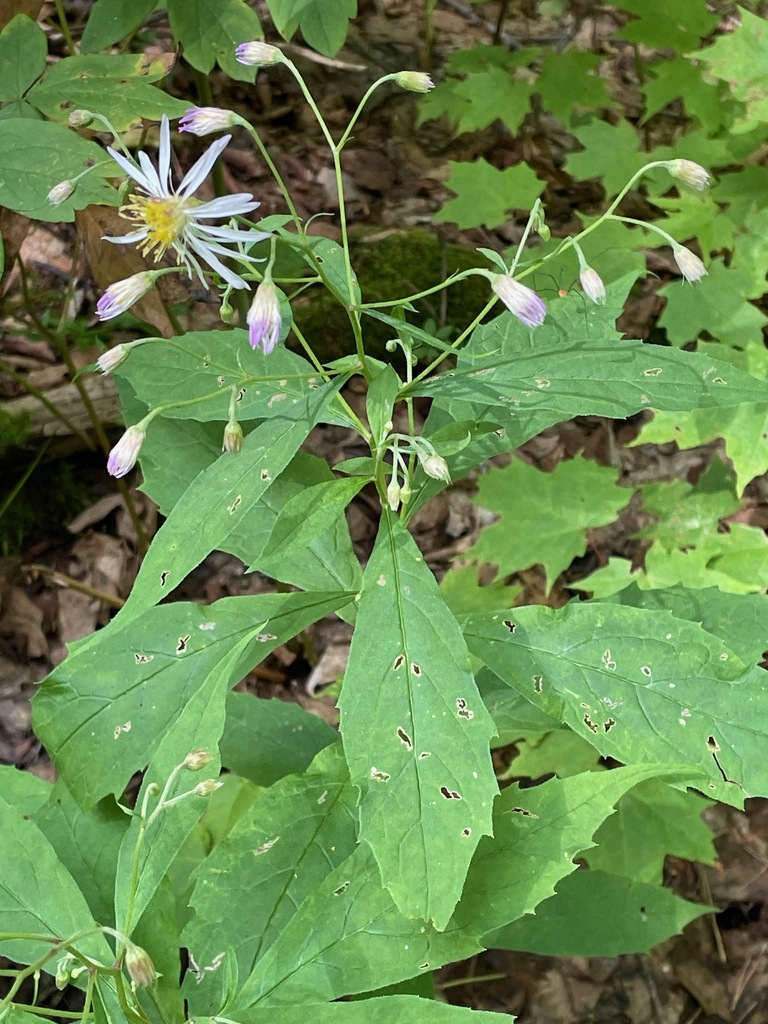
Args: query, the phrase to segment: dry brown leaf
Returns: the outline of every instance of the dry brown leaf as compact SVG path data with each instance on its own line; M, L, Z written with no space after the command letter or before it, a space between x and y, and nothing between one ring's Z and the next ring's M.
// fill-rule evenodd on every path
M45 657L48 653L48 645L42 629L43 613L30 599L21 588L9 585L0 585L0 637L9 641L11 649L20 659L31 659Z
M43 0L0 0L0 30L14 17L19 13L23 13L29 16L32 20L36 20L43 5Z

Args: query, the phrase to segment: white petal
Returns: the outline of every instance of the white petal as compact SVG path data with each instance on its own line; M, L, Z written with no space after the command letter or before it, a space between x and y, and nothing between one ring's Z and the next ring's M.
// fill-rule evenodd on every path
M148 229L141 229L122 236L102 236L103 240L108 240L117 244L130 244L137 243L145 239L148 235Z
M238 289L243 289L248 288L247 283L241 278L221 263L208 245L202 240L191 235L187 235L187 240L191 248L215 271L229 284Z
M253 230L251 231L211 225L197 225L198 228L202 229L207 236L223 240L234 241L240 241L248 244L252 244L265 239L271 237L270 233Z
M161 120L160 141L158 164L158 175L162 189L169 189L170 175L171 147L170 140L170 127L167 115L163 115Z
M148 156L144 151L138 151L137 157L144 173L151 186L149 190L152 195L156 197L164 197L165 191L162 186L156 170Z
M110 155L118 164L124 172L139 184L147 191L151 193L151 186L144 174L136 164L110 147L107 147L107 151Z
M214 142L202 155L184 177L178 190L179 196L184 196L194 192L206 178L217 158L231 139L232 135L226 135Z
M238 194L219 197L201 204L190 211L195 218L225 217L242 215L251 212L260 206L259 202L251 201L253 197L249 194Z

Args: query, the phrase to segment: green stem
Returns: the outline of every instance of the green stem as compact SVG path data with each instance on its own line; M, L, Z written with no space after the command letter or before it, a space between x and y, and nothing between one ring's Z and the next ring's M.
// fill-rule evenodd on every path
M449 287L458 282L478 273L477 269L473 268L468 270L455 273L445 280L436 285L417 293L394 300L382 302L363 303L358 307L360 310L371 309L379 309L391 307L404 304L430 295Z
M63 5L62 0L54 0L58 20L69 51L70 56L75 56L77 52L73 38L70 31L65 11Z
M368 89L361 100L351 118L341 138L335 148L341 153L354 127L370 97L382 84L396 79L398 75L393 73L383 76L374 82Z
M260 137L256 129L244 119L238 117L238 123L245 127L255 142L262 158L269 169L278 186L285 201L298 233L302 240L305 239L305 230L289 191L269 152Z

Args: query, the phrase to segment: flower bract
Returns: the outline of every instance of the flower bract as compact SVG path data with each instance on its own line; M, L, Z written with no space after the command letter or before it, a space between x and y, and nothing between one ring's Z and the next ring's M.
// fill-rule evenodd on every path
M161 123L158 165L156 169L145 152L140 151L135 161L108 147L108 152L121 168L138 186L137 193L131 195L129 203L120 209L120 214L137 225L137 229L124 236L107 238L114 243L138 245L143 255L154 254L155 263L170 249L174 251L178 263L184 265L190 274L194 271L205 285L200 259L233 288L246 289L247 283L218 258L236 255L222 243L231 242L254 243L268 237L267 233L205 224L206 220L241 216L254 210L260 205L250 194L238 194L220 197L204 202L196 200L193 194L205 180L215 161L232 137L227 135L215 141L188 171L177 188L171 186L170 172L171 150L169 120L164 115ZM248 261L254 258L237 253L238 259Z

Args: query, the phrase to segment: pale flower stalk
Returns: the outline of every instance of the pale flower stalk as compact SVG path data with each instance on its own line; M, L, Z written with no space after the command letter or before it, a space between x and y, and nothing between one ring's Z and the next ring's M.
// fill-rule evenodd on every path
M231 139L230 134L216 140L188 171L177 188L171 186L170 174L171 152L169 119L162 116L158 165L154 166L145 152L140 151L134 161L108 146L108 152L121 168L138 186L138 191L130 196L130 202L120 209L120 215L136 224L138 229L120 237L105 237L116 244L136 244L145 257L152 252L157 263L170 248L175 254L177 263L185 267L191 277L194 272L207 287L200 261L206 264L233 288L246 289L248 284L218 258L236 256L241 261L260 262L247 255L234 252L221 243L230 242L252 244L268 237L268 233L206 224L207 220L242 216L255 210L260 204L249 194L235 194L200 203L193 195L208 175L218 157Z
M252 348L261 348L265 356L269 355L275 347L279 339L282 321L278 296L274 285L270 278L266 277L258 286L246 318L249 328L249 341Z
M135 465L146 436L146 431L142 424L142 423L129 427L111 451L108 458L107 467L108 473L116 478L123 478Z
M203 137L214 132L225 130L235 125L238 121L237 115L233 111L212 107L195 107L186 111L184 115L179 119L178 126L180 131L187 132L199 137Z
M701 259L691 251L684 246L678 245L673 248L673 256L682 275L688 282L694 283L709 273Z
M502 301L513 315L526 326L532 329L542 325L546 315L546 306L543 300L531 289L517 281L508 275L495 275L490 275L492 290Z
M116 317L129 309L150 290L157 276L153 271L143 271L111 284L98 301L96 309L100 321L106 321Z
M596 271L591 266L583 266L580 271L580 280L581 286L586 296L594 303L598 305L603 305L606 300L606 293L604 283Z

